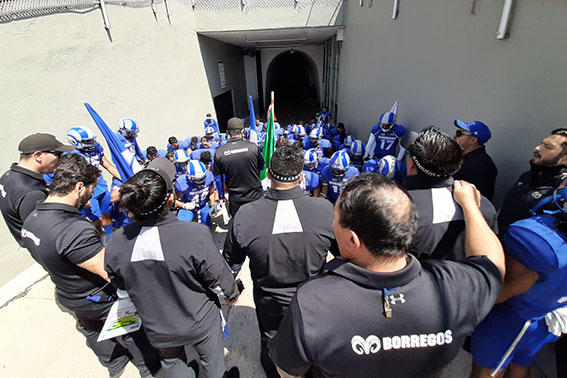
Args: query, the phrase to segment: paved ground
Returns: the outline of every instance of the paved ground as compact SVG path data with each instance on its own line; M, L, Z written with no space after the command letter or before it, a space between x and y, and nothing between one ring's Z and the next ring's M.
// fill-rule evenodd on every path
M44 278L34 284L26 291L0 308L0 376L13 378L41 377L45 378L106 377L107 373L87 346L82 335L76 331L74 318L67 312L58 306L54 298L54 285L39 271ZM259 361L259 336L252 297L251 283L247 263L240 274L246 288L237 306L231 308L228 319L231 334L224 345L227 367L238 366L243 378L264 378ZM444 373L443 378L467 377L470 367L470 356L462 351ZM137 370L130 364L122 377L127 378L138 377ZM225 233L220 230L214 235L218 246L222 248ZM538 378L553 377L545 375L535 368L531 377Z

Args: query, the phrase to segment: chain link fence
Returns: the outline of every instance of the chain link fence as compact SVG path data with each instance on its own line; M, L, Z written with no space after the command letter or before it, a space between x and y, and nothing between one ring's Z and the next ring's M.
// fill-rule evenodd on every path
M0 0L0 23L4 23L15 20L37 17L56 13L73 12L80 13L89 11L99 7L99 0ZM238 10L246 12L259 9L294 8L299 12L305 9L313 8L336 9L343 0L180 0L182 3L190 5L196 11L213 11ZM115 5L138 8L151 6L152 0L104 0L107 5ZM162 2L164 0L153 0L154 5Z
M301 10L306 8L315 6L328 8L329 7L334 8L343 1L341 0L191 0L195 10L203 10L207 11L218 10L240 10L245 11L257 9L294 8Z

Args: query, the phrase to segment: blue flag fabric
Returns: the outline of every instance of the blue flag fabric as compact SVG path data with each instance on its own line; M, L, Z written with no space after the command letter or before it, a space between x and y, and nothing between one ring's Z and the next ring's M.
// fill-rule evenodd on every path
M258 144L258 132L256 128L255 112L254 111L252 96L250 94L249 96L249 100L250 120L250 127L249 138L250 142L252 142L256 144Z
M142 169L142 168L135 158L133 154L129 151L93 108L88 103L84 103L85 106L107 142L112 158L124 183L129 178Z

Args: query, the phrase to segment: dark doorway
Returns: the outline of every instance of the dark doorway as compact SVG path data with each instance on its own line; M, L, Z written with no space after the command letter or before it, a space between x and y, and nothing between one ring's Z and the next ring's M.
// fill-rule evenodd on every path
M234 109L232 97L232 91L230 90L226 92L214 97L213 100L216 113L218 119L217 120L220 132L226 132L226 128L227 122L230 118L234 117Z
M304 53L292 49L277 56L271 63L267 71L266 84L266 104L270 104L270 92L275 91L276 115L280 124L284 125L301 120L307 121L314 116L314 113L320 110L318 91L319 80L316 67L312 59Z

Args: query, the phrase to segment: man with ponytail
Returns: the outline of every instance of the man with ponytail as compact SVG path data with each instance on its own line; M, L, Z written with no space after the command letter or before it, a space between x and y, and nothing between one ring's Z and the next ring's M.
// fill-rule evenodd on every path
M164 158L156 158L144 169L125 182L120 191L120 205L132 214L134 223L115 233L108 244L105 260L105 267L111 279L119 288L127 290L138 311L151 344L158 349L162 368L160 373L165 377L196 377L196 372L186 363L185 346L193 346L198 353L202 369L198 377L222 378L239 376L236 367L225 373L220 306L219 298L223 298L230 305L235 304L239 295L236 283L228 266L220 254L207 227L196 223L179 221L175 215L169 211L174 202L175 196L174 190L175 168L171 162Z

